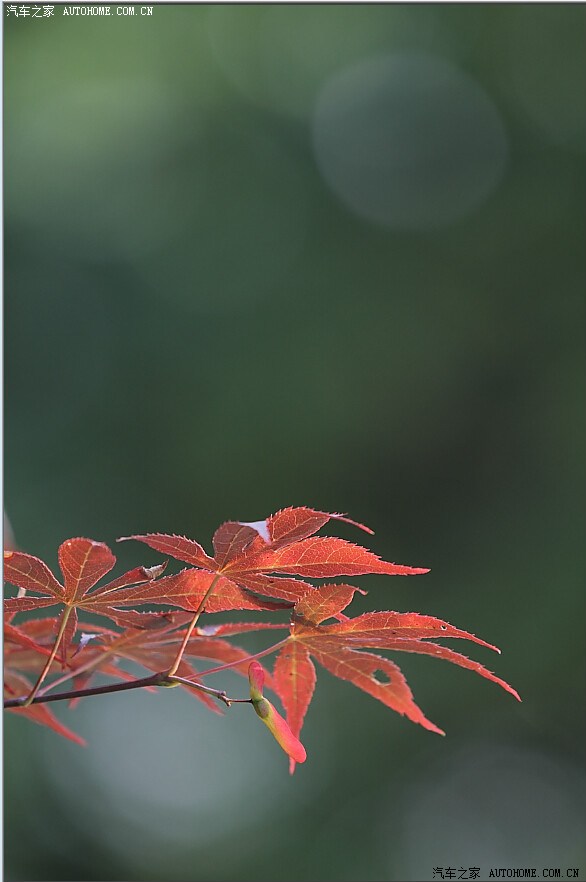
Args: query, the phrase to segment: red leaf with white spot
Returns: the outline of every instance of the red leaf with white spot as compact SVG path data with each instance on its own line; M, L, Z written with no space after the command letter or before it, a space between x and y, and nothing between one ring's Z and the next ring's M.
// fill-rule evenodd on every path
M217 529L213 538L213 543L215 554L215 563L218 568L225 566L228 562L242 555L248 546L257 539L258 534L257 530L250 526L237 522L226 522Z
M7 694L20 698L32 688L27 675L38 678L37 689L46 675L58 676L46 689L70 679L85 686L97 672L123 679L131 676L119 665L131 661L157 674L172 670L192 684L181 684L190 690L203 677L228 668L249 676L253 708L291 758L291 771L306 758L299 737L316 686L315 662L430 731L442 733L419 709L396 662L367 650L416 653L446 660L496 683L518 698L515 690L481 664L437 642L443 638L467 640L492 649L496 647L440 619L416 613L370 612L349 619L345 612L359 587L329 582L318 587L306 580L371 575L415 575L429 570L386 562L369 550L337 537L319 537L314 534L330 521L342 521L370 533L368 528L344 516L296 506L255 522L226 521L213 536L214 558L197 542L182 536L153 533L131 537L190 566L175 575L162 576L166 563L151 568L137 567L101 586L97 584L114 567L115 557L105 544L81 538L67 540L58 551L64 581L60 582L39 558L16 551L5 554L6 579L19 589L19 596L5 600L6 615L58 606L58 617L25 621L17 627L9 623L6 632ZM235 634L290 627L288 638L253 655L225 639ZM290 626L273 622L209 623L208 614L233 610L292 612ZM75 739L42 704L14 710ZM95 626L77 642L78 613L106 616L124 631ZM287 722L261 693L263 681L280 696L287 718ZM255 659L278 649L272 678ZM208 708L218 710L209 692L193 691ZM199 672L190 660L199 658L218 663ZM172 607L158 612L136 610L145 605ZM55 632L63 622L60 650L55 647ZM147 678L147 685L169 683L158 678Z
M336 677L350 682L392 709L433 732L444 734L442 730L429 721L415 703L411 692L403 675L397 665L385 658L369 653L356 651L342 647L331 646L324 642L314 647L313 653L316 660ZM376 675L379 672L383 675L379 680Z
M218 528L213 538L215 558L210 558L199 544L185 537L163 534L148 534L129 537L210 573L223 575L245 591L294 603L300 600L312 586L297 579L282 578L281 574L314 578L329 578L377 573L388 575L409 575L425 573L427 569L417 568L386 562L365 548L335 537L313 537L315 533L331 520L342 521L372 534L369 528L342 515L323 512L304 507L293 507L282 510L262 521L252 522L229 521Z
M341 514L323 512L304 507L289 507L278 512L261 522L264 526L263 532L266 537L266 543L273 549L286 546L311 536L332 519L345 522L362 530L372 535L373 531L369 528ZM256 531L261 532L258 527Z
M459 638L468 640L498 652L496 647L468 632L455 628L448 623L433 617L414 613L380 612L371 612L324 628L324 633L345 637L349 641L355 641L365 647L372 645L382 646L379 641L371 645L370 640L385 641L389 644L387 648L394 648L397 641L404 638L428 639L433 638Z

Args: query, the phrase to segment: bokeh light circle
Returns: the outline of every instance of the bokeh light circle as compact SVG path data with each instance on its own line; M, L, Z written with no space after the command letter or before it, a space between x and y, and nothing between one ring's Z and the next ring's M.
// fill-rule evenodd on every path
M339 198L358 215L391 228L413 230L442 227L466 216L482 205L500 181L507 161L507 139L503 122L496 108L479 84L458 68L440 58L420 53L407 53L370 58L339 72L326 83L317 99L313 122L313 140L316 160L326 181Z

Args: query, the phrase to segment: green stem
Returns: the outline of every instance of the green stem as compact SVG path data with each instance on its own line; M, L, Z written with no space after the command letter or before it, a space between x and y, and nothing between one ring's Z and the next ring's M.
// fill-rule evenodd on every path
M116 655L116 649L120 646L119 642L116 647L112 648L105 647L105 652L91 659L87 662L72 670L68 671L61 676L45 686L41 691L41 695L45 694L49 691L75 677L92 669L102 664L107 657ZM175 636L170 632L174 629L170 628L166 632L167 642L173 642ZM177 629L183 625L176 625Z
M45 695L48 692L56 687L61 685L69 680L98 666L104 661L106 654L102 654L92 659L78 668L68 671L60 677L45 686L40 692L41 695Z
M35 697L48 673L57 653L61 641L67 625L68 620L74 607L68 605L64 611L57 636L52 650L37 680L30 693L21 706L26 707L35 701Z
M176 673L180 665L184 653L190 638L197 623L201 615L204 610L205 604L212 593L216 585L220 578L220 573L215 576L199 604L193 618L190 623L175 659L171 667L168 672L168 677L173 677Z

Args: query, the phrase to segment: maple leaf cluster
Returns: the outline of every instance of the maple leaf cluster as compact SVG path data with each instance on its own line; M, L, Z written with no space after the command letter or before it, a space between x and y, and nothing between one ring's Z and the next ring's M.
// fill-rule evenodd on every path
M386 562L367 549L336 537L314 535L331 520L345 521L370 534L372 530L344 516L293 506L257 522L226 522L213 534L213 558L196 541L181 536L153 533L128 537L189 565L175 575L164 575L167 560L155 567L137 567L102 586L97 584L112 570L117 560L106 544L83 538L70 538L58 548L61 582L39 558L14 549L4 553L5 580L19 589L17 596L4 599L5 643L5 706L75 741L84 743L48 709L47 702L69 698L72 703L85 695L141 686L179 685L212 710L219 711L218 698L226 704L248 701L290 758L290 771L307 756L299 738L317 681L314 661L338 678L347 681L432 732L444 733L420 711L398 666L379 651L400 651L435 656L476 672L520 698L514 689L479 663L435 641L445 638L464 639L498 651L494 646L439 619L416 613L370 612L350 618L345 612L360 588L331 580L368 574L415 575L429 570ZM250 699L232 699L204 684L204 678L227 668L249 678ZM253 656L227 638L263 629L288 631L284 639ZM287 621L207 624L210 614L234 610L283 611ZM120 665L131 660L152 674L138 681ZM108 620L108 626L80 623L79 613L98 615ZM287 719L283 718L263 692L265 686L279 698ZM112 686L90 687L97 673L116 679ZM257 660L278 652L271 672ZM41 616L14 622L18 614L42 611ZM135 609L145 605L166 607L156 612ZM56 615L44 612L51 607L58 607ZM54 691L67 683L69 692ZM308 579L326 580L317 586ZM213 666L201 669L201 660Z

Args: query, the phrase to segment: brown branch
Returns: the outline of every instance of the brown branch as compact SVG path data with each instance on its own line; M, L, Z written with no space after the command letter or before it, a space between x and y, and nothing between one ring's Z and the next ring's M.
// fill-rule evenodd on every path
M23 708L31 704L38 704L86 697L94 695L107 694L152 686L173 687L180 685L185 685L210 695L230 707L232 703L240 703L241 700L229 698L224 691L216 690L180 677L170 676L165 672L151 675L147 677L128 682L128 681L83 689L66 691L62 693L37 695L31 702L28 696L23 696L19 698L4 700L4 708Z

